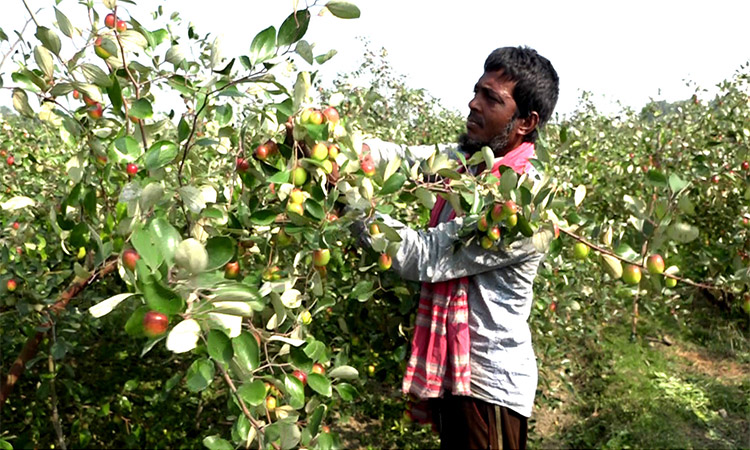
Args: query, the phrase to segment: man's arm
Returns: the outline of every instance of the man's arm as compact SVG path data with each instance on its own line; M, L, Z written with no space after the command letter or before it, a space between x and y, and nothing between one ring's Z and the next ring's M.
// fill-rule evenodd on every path
M485 250L476 241L468 245L462 243L456 244L461 239L458 235L463 223L463 218L458 218L424 231L417 231L386 215L378 215L385 224L395 229L402 239L398 252L393 258L393 268L403 279L434 283L478 274L522 262L538 253L529 239L517 240L504 248Z

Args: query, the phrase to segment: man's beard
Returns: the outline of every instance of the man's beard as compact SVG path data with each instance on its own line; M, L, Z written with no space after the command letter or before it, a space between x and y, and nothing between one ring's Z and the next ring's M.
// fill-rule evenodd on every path
M484 142L474 139L469 138L468 134L464 133L460 135L458 141L461 147L461 150L469 155L472 155L481 150L482 147L489 146L496 156L502 156L510 150L507 147L509 143L509 137L515 123L515 119L509 122L503 131L494 137L488 142Z

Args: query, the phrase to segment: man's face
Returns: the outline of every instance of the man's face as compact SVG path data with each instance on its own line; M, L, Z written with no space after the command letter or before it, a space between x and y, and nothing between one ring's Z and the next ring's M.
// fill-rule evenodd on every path
M515 114L517 110L515 101L512 96L515 83L503 79L501 70L493 72L485 72L474 87L475 95L469 104L470 112L467 121L467 133L461 137L461 143L470 152L475 151L488 144L496 154L504 154L521 143L522 137L515 132L516 125Z

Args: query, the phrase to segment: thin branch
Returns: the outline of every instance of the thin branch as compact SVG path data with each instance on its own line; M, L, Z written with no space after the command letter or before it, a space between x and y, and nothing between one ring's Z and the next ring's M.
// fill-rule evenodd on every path
M14 49L22 39L19 37L11 47L7 53L3 56L2 60L0 60L0 69L1 69L5 62L8 56L12 54ZM24 34L27 27L32 20L33 19L28 19L25 24L20 33L19 36L21 36Z
M57 438L57 444L62 450L66 450L65 437L62 430L62 426L58 411L58 398L57 398L55 382L56 378L56 370L54 360L52 353L52 349L51 348L48 356L48 368L51 374L50 383L50 393L52 413L51 419ZM56 343L56 334L54 324L50 333L52 338L50 342L51 347Z
M26 0L22 0L23 3L25 7L29 13L31 17L31 18L37 27L39 27L39 23L37 21L34 13L32 12L27 3Z

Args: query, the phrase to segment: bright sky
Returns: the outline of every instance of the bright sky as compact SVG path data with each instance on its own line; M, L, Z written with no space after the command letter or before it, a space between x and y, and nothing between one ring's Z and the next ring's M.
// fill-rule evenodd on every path
M481 76L483 60L496 47L511 45L529 45L551 60L561 78L561 92L557 112L565 114L575 109L582 91L590 91L602 111L614 111L616 101L638 108L651 99L679 100L692 96L696 85L712 90L717 83L732 76L750 57L747 34L747 19L750 15L750 1L630 0L625 2L538 0L533 2L490 0L464 0L460 2L405 0L353 0L363 12L360 19L347 21L329 17L313 17L306 40L317 43L316 55L334 47L340 53L320 69L325 80L337 73L355 69L361 60L362 46L357 37L364 36L372 42L373 48L386 47L394 70L408 76L409 86L425 88L449 106L467 114L474 83ZM295 0L140 0L137 7L123 3L119 5L140 20L148 24L151 10L161 4L167 12L179 10L183 19L194 23L199 34L211 33L221 35L224 55L246 54L254 35L269 25L279 26L292 9ZM0 26L12 38L12 30L19 30L28 16L20 0L2 0L3 5ZM84 26L83 9L75 0L63 0L59 6L77 26ZM42 22L50 22L53 0L27 0L33 11L43 7ZM2 68L7 85L12 64ZM102 15L106 12L100 0L95 0ZM296 0L302 7L306 0ZM696 83L686 87L686 80ZM0 104L10 104L4 97ZM9 98L10 92L0 94Z

